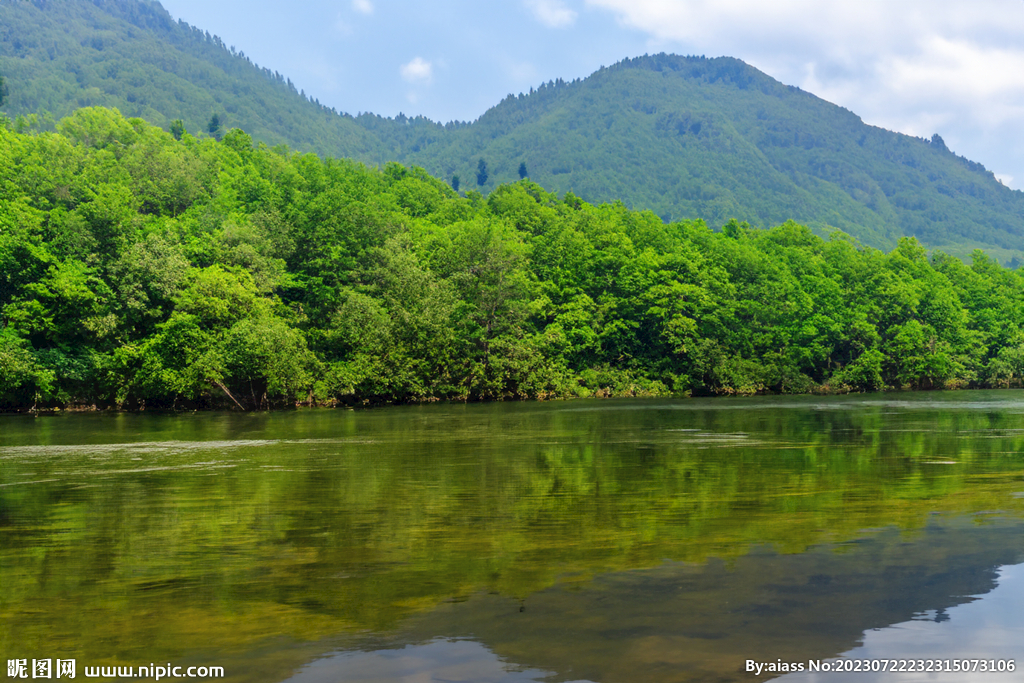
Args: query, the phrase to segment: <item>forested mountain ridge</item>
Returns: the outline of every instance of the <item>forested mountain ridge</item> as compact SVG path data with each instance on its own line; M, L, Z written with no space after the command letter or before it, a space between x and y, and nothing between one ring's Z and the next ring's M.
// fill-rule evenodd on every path
M735 217L764 228L792 218L827 233L829 226L840 228L872 246L889 249L901 235L915 235L925 244L963 255L975 246L995 247L1000 254L1019 254L1024 245L1024 194L1002 186L984 167L951 153L938 136L928 141L866 125L854 114L803 91L782 84L736 59L655 55L626 60L577 82L553 82L526 96L509 97L472 125L446 137L413 120L405 129L425 129L418 147L405 142L403 158L445 177L454 172L471 181L477 158L486 159L493 183L514 181L519 163L525 163L530 177L553 191L571 190L591 201L625 200L631 206L652 209L668 221L698 216L715 226Z
M209 133L210 119L216 114L222 126L212 134L221 135L231 127L242 127L269 145L286 144L295 148L377 161L382 158L377 138L345 117L303 96L285 76L256 65L241 52L224 44L219 38L183 22L175 22L158 2L143 0L0 0L0 74L7 80L9 95L5 109L13 115L49 112L57 120L84 106L116 107L127 116L138 116L166 129L174 119L182 120L187 131Z
M975 251L969 265L904 237L889 254L859 244L838 231L826 240L792 221L766 231L731 222L715 233L700 220L666 223L654 213L630 210L620 202L592 206L569 192L560 198L528 180L462 196L423 170L390 163L381 168L258 145L238 128L217 139L172 134L105 108L83 108L57 125L57 132L21 133L0 124L0 409L78 405L260 408L301 403L828 391L1019 385L1024 381L1024 276Z
M418 165L449 183L458 175L463 189L491 190L524 174L553 192L571 191L590 202L621 200L629 207L652 210L667 221L700 217L716 227L733 218L764 228L793 219L823 235L837 227L873 247L891 249L899 237L912 234L927 246L963 257L981 247L1004 263L1024 261L1024 194L1002 186L984 167L952 154L938 136L929 141L865 125L855 114L776 80L735 59L655 55L626 60L580 80L550 82L527 94L508 97L472 123L441 124L419 117L348 116L332 111L298 92L285 77L258 66L216 37L171 18L157 2L143 0L0 0L0 69L10 93L4 109L14 116L48 110L56 120L85 105L116 106L128 116L140 116L166 129L178 118L193 135L209 133L213 114L221 126L213 136L238 126L260 141L379 165L391 160Z

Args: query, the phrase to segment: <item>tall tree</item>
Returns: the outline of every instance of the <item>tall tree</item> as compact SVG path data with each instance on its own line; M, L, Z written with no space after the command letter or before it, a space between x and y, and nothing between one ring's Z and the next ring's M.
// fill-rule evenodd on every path
M0 75L0 106L4 106L3 105L6 99L8 93L6 85L4 78Z
M525 179L528 174L527 168L525 162L521 162L518 169L518 172L520 179Z
M180 141L182 137L185 132L184 124L181 119L176 119L171 122L170 126L169 131L175 139Z
M215 113L212 116L208 124L207 129L210 135L219 140L221 136L222 122L220 116Z
M459 175L453 175L451 185L453 189L457 192L459 191L460 183L460 179Z
M487 165L484 159L482 157L478 162L478 166L476 174L477 184L481 187L486 184L488 177Z

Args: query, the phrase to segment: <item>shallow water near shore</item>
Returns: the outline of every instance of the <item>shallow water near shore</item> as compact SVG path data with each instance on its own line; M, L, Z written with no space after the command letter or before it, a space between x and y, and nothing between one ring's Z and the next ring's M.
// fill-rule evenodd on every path
M778 673L749 674L745 662L802 663L839 657L1013 660L1024 663L1024 391L979 391L856 396L427 405L357 411L321 410L256 414L73 414L44 417L0 416L0 651L8 659L75 659L79 667L109 665L222 666L231 681L634 681L763 680ZM1018 680L1011 674L830 674L827 680ZM784 680L825 680L799 671Z

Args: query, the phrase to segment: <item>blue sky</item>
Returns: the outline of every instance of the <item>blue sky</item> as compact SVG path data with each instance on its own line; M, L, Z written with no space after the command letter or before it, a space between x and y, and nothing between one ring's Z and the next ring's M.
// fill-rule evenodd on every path
M473 120L510 93L519 93L554 78L574 79L627 57L656 52L738 57L787 84L795 85L857 113L868 123L927 138L937 131L953 151L985 165L1012 188L1024 189L1024 0L922 1L775 0L770 3L747 0L511 0L492 2L457 0L353 0L282 2L266 0L161 0L172 15L214 33L261 65L281 72L322 103L350 113L369 111L388 116L421 114L440 121Z

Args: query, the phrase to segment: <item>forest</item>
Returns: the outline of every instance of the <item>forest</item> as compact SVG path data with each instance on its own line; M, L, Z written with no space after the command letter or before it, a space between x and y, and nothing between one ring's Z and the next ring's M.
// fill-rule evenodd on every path
M852 112L778 80L735 58L658 54L630 57L581 79L555 79L504 98L471 122L440 122L417 116L340 112L296 87L292 81L209 32L175 19L157 2L149 0L0 0L0 70L9 92L3 110L13 118L38 114L43 129L54 130L57 121L86 106L112 107L166 129L177 119L190 131L217 135L241 127L258 142L381 166L390 161L423 168L431 175L486 194L525 175L560 196L569 191L591 203L621 201L630 208L651 210L667 222L700 218L715 228L738 216L756 228L767 228L793 219L823 237L836 227L877 249L891 251L901 236L914 236L925 246L965 259L978 247L1005 265L1024 262L1024 194L1001 184L990 171L950 150L940 136L914 137L868 125Z
M171 123L174 134L113 109L84 107L45 132L24 119L0 125L0 408L7 410L88 407L183 409L229 407L237 409L447 400L824 392L1019 386L1024 375L1024 276L976 250L967 263L904 237L886 254L837 231L825 239L793 221L762 230L732 219L715 231L700 220L664 221L652 212L631 210L620 202L591 205L569 192L559 197L527 179L496 187L486 196L474 190L461 193L421 169L392 163L377 167L259 144L239 128L214 137Z

